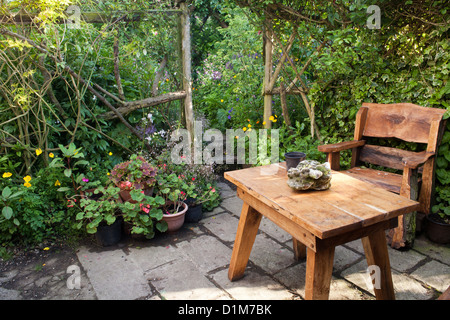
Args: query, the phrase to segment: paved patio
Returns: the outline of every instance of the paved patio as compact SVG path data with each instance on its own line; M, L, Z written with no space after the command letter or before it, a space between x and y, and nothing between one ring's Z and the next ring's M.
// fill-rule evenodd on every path
M40 300L55 299L67 299L90 300L98 299L155 300L165 299L170 300L300 300L304 299L306 260L294 261L290 236L267 219L263 218L251 255L245 277L235 282L230 282L227 277L228 268L242 203L230 186L224 182L219 182L223 199L220 207L204 214L204 218L197 224L187 224L175 234L160 234L152 240L143 241L127 238L114 247L100 248L91 243L82 246L74 252L48 251L40 259L19 268L0 266L0 299L36 299ZM450 246L436 245L421 234L416 240L414 248L405 252L389 249L395 291L397 300L435 300L450 284ZM341 300L374 300L374 294L367 286L366 262L360 240L336 247L330 299ZM70 265L79 271L80 288L68 289L67 280L72 275L66 271Z

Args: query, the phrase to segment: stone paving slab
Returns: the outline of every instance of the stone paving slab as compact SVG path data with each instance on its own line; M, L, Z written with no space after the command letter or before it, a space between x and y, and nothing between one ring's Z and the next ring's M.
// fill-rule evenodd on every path
M144 277L142 269L132 260L127 258L126 254L121 250L93 251L86 247L81 247L78 252L77 255L90 280L99 300L132 300L137 299L151 295L151 290Z
M226 269L216 273L212 276L213 280L217 283L232 297L237 300L289 300L295 298L292 293L279 283L274 280L270 277L266 275L262 275L253 270L247 269L243 278L237 281L230 282L227 275L229 271Z
M151 284L158 292L161 298L169 300L217 300L230 299L229 296L206 277L205 273L200 271L194 263L186 259L177 259L154 269L148 270L145 274L145 276Z

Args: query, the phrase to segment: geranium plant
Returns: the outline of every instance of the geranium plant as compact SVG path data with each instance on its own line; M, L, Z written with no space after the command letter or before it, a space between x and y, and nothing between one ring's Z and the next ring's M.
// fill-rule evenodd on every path
M206 186L199 184L192 183L193 189L192 199L191 204L192 206L196 206L204 203L211 202L211 203L216 202L220 199L220 195L212 185L208 183Z
M156 181L157 169L155 168L141 156L133 154L128 161L117 164L113 169L110 174L110 178L116 185L122 189L129 190L135 189L140 190L152 187Z
M158 185L158 189L157 194L164 199L164 204L162 205L164 214L173 214L178 213L183 205L183 201L188 197L193 195L193 186L186 183L180 175L178 177L175 173L167 174L159 174L157 177Z
M92 234L97 232L97 228L101 223L111 225L116 221L117 217L121 215L123 204L119 200L119 196L120 188L111 185L106 188L101 186L94 191L94 194L101 194L100 198L96 200L89 197L82 197L79 206L80 212L76 215L76 219L81 221L76 225L79 230L85 223L87 232ZM75 201L72 200L68 206L74 206Z
M131 225L131 233L144 235L147 239L153 238L155 234L154 228L161 232L165 232L167 229L167 223L162 220L163 214L161 207L165 202L163 198L159 196L152 197L144 195L143 191L133 190L130 193L132 200L136 203L126 202L123 203L123 213L124 221Z

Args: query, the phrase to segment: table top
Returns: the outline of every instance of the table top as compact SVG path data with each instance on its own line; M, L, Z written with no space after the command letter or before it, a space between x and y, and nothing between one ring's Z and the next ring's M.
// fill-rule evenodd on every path
M331 187L327 190L321 191L296 191L287 185L287 176L285 163L263 166L225 172L224 177L241 189L281 214L295 222L312 233L318 238L323 239L338 235L396 217L419 209L419 203L375 186L367 182L362 181L340 172L332 171Z

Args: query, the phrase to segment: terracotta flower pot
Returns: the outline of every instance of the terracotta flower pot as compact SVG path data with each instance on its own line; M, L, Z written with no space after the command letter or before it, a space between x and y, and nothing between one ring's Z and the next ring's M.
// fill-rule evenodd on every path
M122 189L119 194L121 199L125 202L136 203L138 203L137 202L131 199L130 191L132 191L129 189ZM149 187L151 188L147 188L143 189L145 195L148 196L152 196L153 194L153 188L155 187Z
M163 214L163 220L167 222L168 228L167 232L174 232L180 229L183 225L185 221L185 215L188 209L188 205L182 201L181 206L182 204L182 210L177 213L171 214Z

